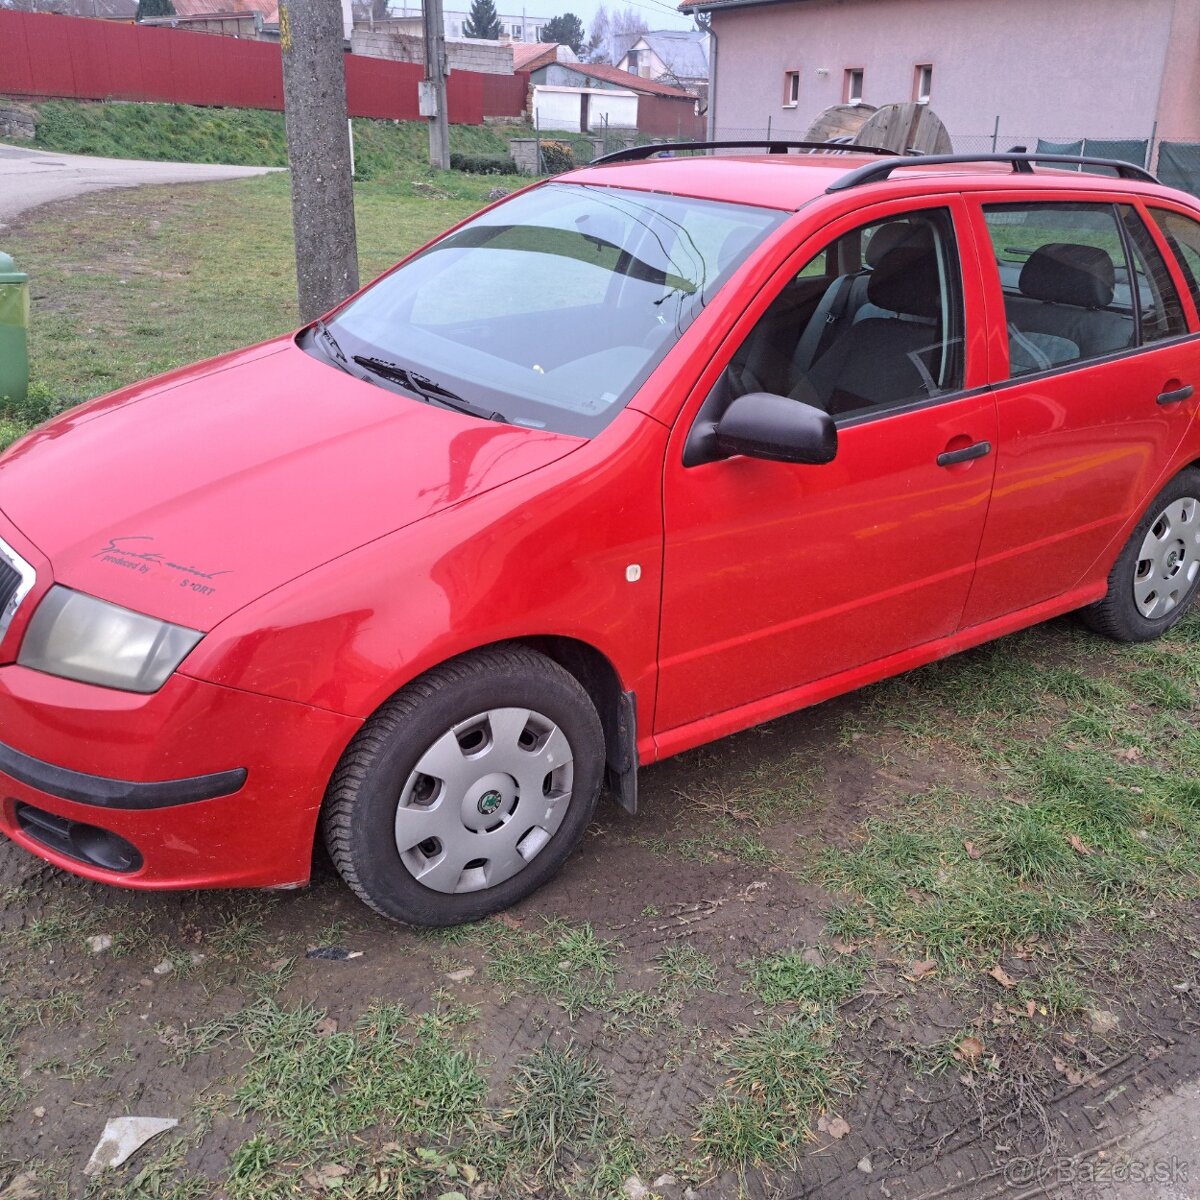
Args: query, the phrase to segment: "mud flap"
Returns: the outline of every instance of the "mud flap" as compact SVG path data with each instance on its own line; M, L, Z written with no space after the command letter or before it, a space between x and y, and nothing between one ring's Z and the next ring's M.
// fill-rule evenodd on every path
M637 809L637 781L638 763L636 743L636 697L633 691L620 692L617 702L617 716L615 736L610 740L606 767L607 783L620 807L630 814L635 816Z

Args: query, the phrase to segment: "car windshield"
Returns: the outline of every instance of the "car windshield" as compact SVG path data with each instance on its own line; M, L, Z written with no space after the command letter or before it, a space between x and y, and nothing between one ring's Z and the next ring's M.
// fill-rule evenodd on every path
M443 238L374 285L344 309L328 326L345 356L369 371L383 365L396 369L376 375L384 382L414 378L509 423L586 436L599 432L623 406L747 253L788 215L780 211L615 188L556 183L530 191L483 214ZM424 399L437 404L439 392L427 389Z

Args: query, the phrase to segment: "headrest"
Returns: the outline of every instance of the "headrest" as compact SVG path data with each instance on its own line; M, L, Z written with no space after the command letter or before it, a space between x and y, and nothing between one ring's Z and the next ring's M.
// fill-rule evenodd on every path
M926 248L914 245L902 245L887 251L868 278L867 299L877 307L901 314L924 317L938 317L940 310L940 292L937 257L931 245Z
M1032 253L1022 268L1019 280L1019 289L1024 296L1046 302L1089 308L1101 308L1111 304L1114 293L1114 264L1108 252L1097 247L1070 243L1049 243L1040 247Z
M868 241L864 255L865 264L872 269L876 268L888 252L903 245L915 245L924 248L932 249L932 237L929 225L924 223L914 224L904 221L893 221L878 227Z

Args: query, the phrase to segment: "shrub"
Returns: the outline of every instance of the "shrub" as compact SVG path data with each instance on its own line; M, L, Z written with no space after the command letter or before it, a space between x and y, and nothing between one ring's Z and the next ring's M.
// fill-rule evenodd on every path
M475 174L516 174L516 167L512 158L506 155L490 154L452 153L450 157L450 169Z
M542 171L552 175L561 173L572 169L577 165L573 149L568 143L555 141L543 141L540 146Z

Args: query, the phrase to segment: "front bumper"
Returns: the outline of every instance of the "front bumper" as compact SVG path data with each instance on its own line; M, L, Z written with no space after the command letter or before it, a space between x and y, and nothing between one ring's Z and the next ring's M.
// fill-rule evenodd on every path
M361 723L359 719L175 675L156 694L140 696L61 679L15 665L0 666L0 831L24 848L68 871L103 882L143 889L284 886L308 881L316 819L327 782L343 750ZM137 852L124 858L89 855L84 848L97 843L96 833L111 835Z

